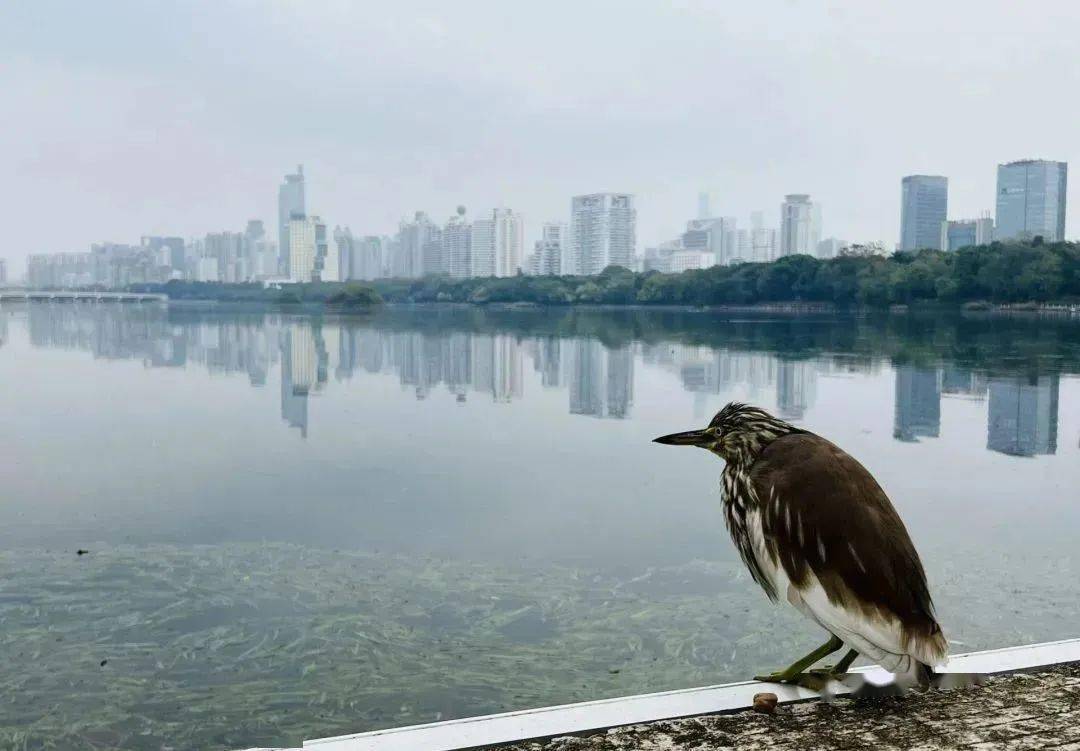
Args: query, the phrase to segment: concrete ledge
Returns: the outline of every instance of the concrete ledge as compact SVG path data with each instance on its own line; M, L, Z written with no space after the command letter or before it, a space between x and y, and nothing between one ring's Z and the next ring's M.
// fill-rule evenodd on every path
M615 727L657 721L739 711L751 707L753 694L765 691L776 693L781 704L820 698L818 692L791 686L747 681L734 683L527 710L306 741L303 748L317 751L453 751L604 730ZM940 672L966 674L998 674L1027 670L1080 661L1080 638L1054 642L955 655ZM882 685L891 681L891 674L877 667L855 669L867 682ZM834 684L837 695L848 693L849 688Z

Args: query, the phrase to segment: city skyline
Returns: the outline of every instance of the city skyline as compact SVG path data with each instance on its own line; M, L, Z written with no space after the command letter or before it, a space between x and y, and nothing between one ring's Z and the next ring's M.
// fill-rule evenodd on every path
M306 213L306 179L301 164L278 185L278 244L267 241L262 219L249 219L244 233L227 231L190 239L143 235L138 246L109 242L92 244L89 252L29 255L25 280L31 287L120 286L171 281L295 283L445 275L455 279L530 274L597 274L609 265L671 273L746 262L769 262L795 253L833 259L852 243L824 233L822 205L808 194L786 194L780 206L778 227L766 227L764 211L750 212L750 229L739 228L737 216L712 215L709 192L698 193L696 218L687 220L685 233L652 247L638 248L636 197L629 193L604 193L572 196L568 221L544 221L532 251L526 251L525 217L506 207L482 210L471 221L463 204L441 226L421 210L400 221L396 235L353 235L349 225L329 230L320 216ZM998 165L996 216L985 210L975 219L948 219L949 178L941 175L909 175L902 178L900 196L901 236L894 249L909 252L924 248L949 251L994 241L1029 242L1038 236L1053 242L1065 238L1067 162L1023 160ZM888 254L885 242L873 241L861 245ZM999 215L1005 224L995 228Z
M11 278L21 277L29 252L67 252L107 238L132 242L141 235L194 237L260 216L274 239L275 195L265 189L298 160L321 181L307 192L308 203L330 222L366 235L387 233L415 205L441 221L460 203L475 209L509 203L527 219L525 248L533 247L543 221L564 219L566 196L613 189L636 195L640 249L678 235L703 188L713 193L714 212L741 217L774 205L788 192L807 192L826 209L825 234L861 242L899 238L896 181L903 174L930 173L950 176L950 212L968 218L994 206L995 163L1039 156L1073 162L1080 146L1072 130L1076 105L1058 93L1077 75L1066 30L1080 10L1067 4L1017 20L1004 6L907 4L874 12L852 1L808 8L779 2L750 7L622 8L623 35L596 34L610 19L599 8L575 9L581 23L572 31L553 26L554 9L493 10L485 3L468 3L452 12L406 4L360 13L346 4L304 11L274 2L258 10L233 2L201 4L195 29L186 10L70 6L64 33L56 33L56 3L14 5L4 11L2 57L9 131L0 150L18 178L0 187L5 207L21 218L5 251ZM985 98L984 81L992 70L998 101L1041 101L1038 119L1004 106L975 132L959 117L902 125L869 113L893 111L895 91L918 91L921 103L942 112L975 111ZM557 30L564 54L538 68L516 53ZM720 70L742 108L731 118L731 102L705 101L693 92L707 90ZM237 65L210 73L209 64L227 45ZM932 7L936 22L931 30L917 20ZM665 55L640 54L667 39ZM1066 228L1077 226L1075 200ZM923 51L913 65L910 49Z

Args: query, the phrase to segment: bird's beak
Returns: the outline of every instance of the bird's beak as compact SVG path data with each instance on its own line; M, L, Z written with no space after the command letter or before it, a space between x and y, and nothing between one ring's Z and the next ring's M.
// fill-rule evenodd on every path
M690 446L697 446L702 447L712 440L707 430L693 430L662 436L654 439L654 442L667 445Z

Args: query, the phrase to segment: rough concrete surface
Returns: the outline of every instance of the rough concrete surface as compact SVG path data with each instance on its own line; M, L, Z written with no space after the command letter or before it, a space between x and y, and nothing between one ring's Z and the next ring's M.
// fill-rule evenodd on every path
M1046 749L1080 749L1080 662L1032 673L990 678L985 685L945 691L936 690L899 697L850 699L779 706L772 715L749 712L708 716L623 727L585 737L563 737L541 742L529 742L500 747L500 751L711 751L715 749L758 749L804 751L808 749L872 749L884 751L962 749L980 751Z

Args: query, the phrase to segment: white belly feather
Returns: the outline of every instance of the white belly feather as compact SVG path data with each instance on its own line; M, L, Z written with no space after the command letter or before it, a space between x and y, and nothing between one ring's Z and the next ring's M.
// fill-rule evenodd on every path
M901 625L896 618L872 617L863 612L832 603L815 575L809 571L807 584L800 588L792 584L781 566L776 565L767 553L759 511L753 510L746 514L746 526L751 538L754 554L760 568L772 583L778 596L782 597L803 614L843 641L846 646L894 673L907 673L915 669L915 661L934 662L923 655L911 653L920 646L912 643L905 649Z

